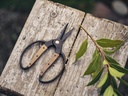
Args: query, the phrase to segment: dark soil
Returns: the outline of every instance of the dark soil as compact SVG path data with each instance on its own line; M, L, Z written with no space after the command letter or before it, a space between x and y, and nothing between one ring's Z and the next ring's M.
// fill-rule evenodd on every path
M2 9L0 9L0 75L8 59L11 52L18 37L22 29L28 15L26 14L12 12Z

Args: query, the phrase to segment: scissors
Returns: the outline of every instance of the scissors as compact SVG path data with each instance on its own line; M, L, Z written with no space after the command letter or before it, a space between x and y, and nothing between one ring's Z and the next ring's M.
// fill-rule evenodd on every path
M60 76L61 76L65 68L66 60L66 58L63 52L62 51L62 45L67 38L68 37L70 36L74 29L73 27L69 32L68 31L65 35L65 32L67 28L68 24L65 25L65 26L58 37L55 39L54 39L47 41L36 41L27 46L23 51L20 57L19 63L21 68L24 70L26 70L32 67L41 56L45 51L51 47L55 48L55 52L52 57L53 58L49 59L48 63L46 63L41 71L40 75L39 76L39 81L42 83L49 83L53 81L59 77ZM60 57L64 58L63 59L63 63L62 68L55 77L49 80L42 80L43 77L46 72L55 62ZM23 62L22 61L23 57L27 51L33 47L35 45L41 45L40 47L32 58L27 66L23 66Z

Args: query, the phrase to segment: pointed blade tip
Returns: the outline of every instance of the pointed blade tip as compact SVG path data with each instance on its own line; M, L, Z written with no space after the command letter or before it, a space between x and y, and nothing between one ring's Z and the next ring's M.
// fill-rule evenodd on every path
M66 29L69 23L67 23L64 28L65 29Z
M66 37L67 39L69 35L70 36L74 29L73 27L69 32L66 33L62 39L62 41L65 41Z
M72 33L74 29L73 27L70 31L70 33Z

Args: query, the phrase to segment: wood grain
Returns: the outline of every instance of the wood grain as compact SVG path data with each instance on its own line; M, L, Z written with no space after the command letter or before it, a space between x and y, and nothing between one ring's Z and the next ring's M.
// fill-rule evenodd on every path
M99 92L96 86L91 86L89 87L85 85L91 80L91 77L89 76L85 76L83 77L84 72L87 68L92 59L92 55L95 49L95 47L92 41L89 38L89 43L87 51L85 55L74 64L73 63L75 59L75 55L79 48L82 43L87 37L86 33L82 30L80 31L74 46L68 63L66 67L66 71L64 73L60 81L54 96L60 96L61 93L61 96L99 96ZM118 52L117 52L112 56L123 66L124 66L128 57L128 27L111 21L110 20L102 19L97 18L89 14L87 14L82 25L94 39L106 38L113 39L120 39L125 41L125 43Z
M39 74L44 64L46 64L54 52L54 51L51 47L50 51L45 52L45 53L41 58L30 70L25 70L27 71L21 70L21 69L19 65L19 60L21 53L25 47L29 45L31 43L37 40L45 40L45 41L56 38L67 23L69 23L67 30L67 31L72 29L74 26L75 30L73 32L64 43L62 50L65 54L67 58L71 48L79 28L77 25L81 24L82 21L84 17L85 13L77 10L60 4L45 0L37 0L23 29L15 46L9 59L3 72L1 76L0 84L1 88L5 88L2 90L6 90L8 89L23 95L28 96L52 96L56 88L59 79L52 83L48 84L42 84L38 82ZM59 70L59 65L62 65L59 63L62 63L61 59L61 57L52 69L46 77L47 79L50 78L56 74L57 74L57 70ZM34 54L34 50L32 50L28 53L31 53L25 57L26 61L27 65L32 57L30 56ZM9 94L11 93L7 93L5 94Z
M84 30L79 30L79 26L78 25L82 24L83 27L91 34L94 39L106 38L115 39L120 39L125 41L125 43L118 52L117 52L112 56L123 66L124 66L128 57L128 26L127 26L104 19L100 19L88 14L85 17L85 13L80 11L60 4L45 0L36 0L35 4L30 14L22 31L12 52L4 70L0 78L0 92L3 92L5 94L15 96L71 96L98 96L98 90L95 86L87 87L86 84L91 80L91 76L86 76L82 77L83 74L85 70L90 62L92 58L92 55L95 49L93 42L89 39L89 44L88 49L86 54L74 64L73 64L75 57L75 55L79 48L81 44L87 37L87 35L82 31ZM31 43L37 40L43 40L47 41L56 38L59 34L60 32L67 23L69 23L67 31L73 28L74 27L75 29L69 38L64 42L62 51L63 51L67 58L69 58L69 59L66 65L66 69L64 73L60 79L58 79L54 82L47 84L41 84L38 80L40 72L43 67L48 61L52 56L55 51L53 48L52 48L44 53L41 57L31 69L25 71L20 69L19 63L19 59L23 49ZM62 60L60 57L59 59L53 67L47 72L49 73L44 76L45 79L49 79L55 75L57 74L58 70L60 70L61 66ZM35 49L29 51L27 55L25 57L25 62L27 65L30 61L34 53ZM76 38L77 34L79 36ZM71 55L70 53L71 50Z
M43 45L41 47L34 56L31 60L29 64L28 65L29 68L32 64L33 66L33 62L34 64L35 62L42 54L42 52L43 54L45 50L46 52L47 46Z
M48 63L44 65L44 66L41 71L41 75L40 73L41 77L48 69L53 63L54 61L55 63L55 61L59 56L59 54L55 53L54 54L51 58L52 59L49 59Z

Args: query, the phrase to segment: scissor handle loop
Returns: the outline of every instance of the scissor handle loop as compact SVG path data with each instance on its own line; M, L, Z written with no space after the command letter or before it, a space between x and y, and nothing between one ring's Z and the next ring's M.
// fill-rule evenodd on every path
M26 70L32 67L35 63L30 66L23 66L22 60L25 53L36 44L41 44L42 45L46 42L44 41L36 41L32 43L25 48L22 53L20 57L19 63L21 68L25 70ZM39 58L38 57L38 59L39 59ZM35 60L35 62L36 62L36 61Z
M42 80L42 79L44 75L47 71L49 68L41 75L39 77L39 81L42 83L48 83L52 82L62 75L65 69L65 62L66 64L65 60L65 56L64 55L60 53L60 54L59 58L61 56L63 59L63 63L62 68L58 74L53 78L49 80L46 81ZM54 61L54 63L55 63L55 62Z

